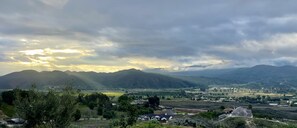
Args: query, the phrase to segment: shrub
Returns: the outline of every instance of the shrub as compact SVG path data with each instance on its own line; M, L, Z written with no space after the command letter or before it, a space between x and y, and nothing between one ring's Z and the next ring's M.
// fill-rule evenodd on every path
M29 91L29 96L24 98L20 97L19 93L16 93L16 99L17 97L15 104L17 114L22 118L26 120L27 121L26 126L27 127L51 127L55 127L64 128L69 126L71 121L73 121L73 115L77 109L77 105L76 98L73 96L72 91L67 89L62 92L62 94L55 92L51 89L48 93L39 92L34 88Z
M74 120L77 121L81 118L81 111L78 109L77 109L73 116L74 116Z

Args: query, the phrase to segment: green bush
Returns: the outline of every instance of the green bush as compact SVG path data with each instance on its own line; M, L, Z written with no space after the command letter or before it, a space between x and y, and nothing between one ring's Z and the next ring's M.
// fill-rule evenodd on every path
M276 122L274 122L264 119L254 119L253 121L256 126L256 127L271 128L297 128L297 125L289 124L284 124Z
M81 118L81 111L78 109L77 109L73 116L74 116L74 120L77 121Z
M107 119L111 119L115 117L116 117L116 115L114 111L112 110L108 110L103 112L103 117Z
M222 122L220 122L218 127L223 128L244 128L246 127L246 123L245 118L241 118L238 117L234 118L229 118L225 120Z
M211 119L219 118L217 117L223 113L215 111L214 111L211 111L207 112L203 112L198 115L202 117L204 118Z
M26 126L27 127L55 127L64 128L69 126L71 121L73 121L73 115L77 109L77 103L76 99L73 95L72 91L67 89L60 93L55 92L52 90L46 93L37 91L35 88L29 91L29 93L28 97L20 97L17 92L16 94L17 94L15 103L16 111L19 116L27 121Z
M3 103L0 107L0 111L1 109L3 113L9 117L11 117L15 115L15 107L14 106Z

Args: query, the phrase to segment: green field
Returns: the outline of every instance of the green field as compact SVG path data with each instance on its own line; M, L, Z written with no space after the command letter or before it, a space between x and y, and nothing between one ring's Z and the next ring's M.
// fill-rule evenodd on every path
M108 96L113 96L118 97L124 95L126 93L120 92L104 92L102 93Z

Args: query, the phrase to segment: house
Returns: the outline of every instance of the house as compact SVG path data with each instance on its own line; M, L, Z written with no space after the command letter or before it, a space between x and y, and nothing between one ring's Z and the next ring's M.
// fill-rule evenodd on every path
M251 110L249 109L248 109L241 107L237 107L237 108L233 110L230 114L227 115L230 117L242 117L253 118L253 115Z
M24 119L20 118L12 118L5 121L7 122L6 125L8 127L22 127L26 122Z
M9 124L24 124L25 122L25 120L21 118L10 118L12 119L8 119L6 122Z
M230 114L230 112L232 109L230 108L226 109L226 112L224 114L220 115L219 116L219 120L223 120L229 117L242 117L249 118L253 118L253 115L251 110L246 108L240 107L238 107L234 109L233 110ZM223 110L225 111L225 109Z
M176 113L172 110L174 109L165 109L163 110L165 115L176 115Z
M276 103L269 103L270 106L278 106L280 104Z
M226 108L223 110L225 114L229 114L235 109L231 108Z
M130 103L133 105L141 105L145 104L146 101L142 100L135 100Z
M172 115L162 114L145 114L147 115L142 115L138 117L138 120L145 121L154 120L162 122L166 122L173 119L173 116Z

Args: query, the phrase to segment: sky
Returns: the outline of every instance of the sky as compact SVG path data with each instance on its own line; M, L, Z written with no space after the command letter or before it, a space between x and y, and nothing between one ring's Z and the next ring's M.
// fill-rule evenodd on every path
M193 70L247 67L262 64L279 66L286 65L297 65L297 0L291 0L247 0L121 0L0 0L0 75L16 71L31 69L41 71L47 70L111 72L132 68L146 70L185 71Z

